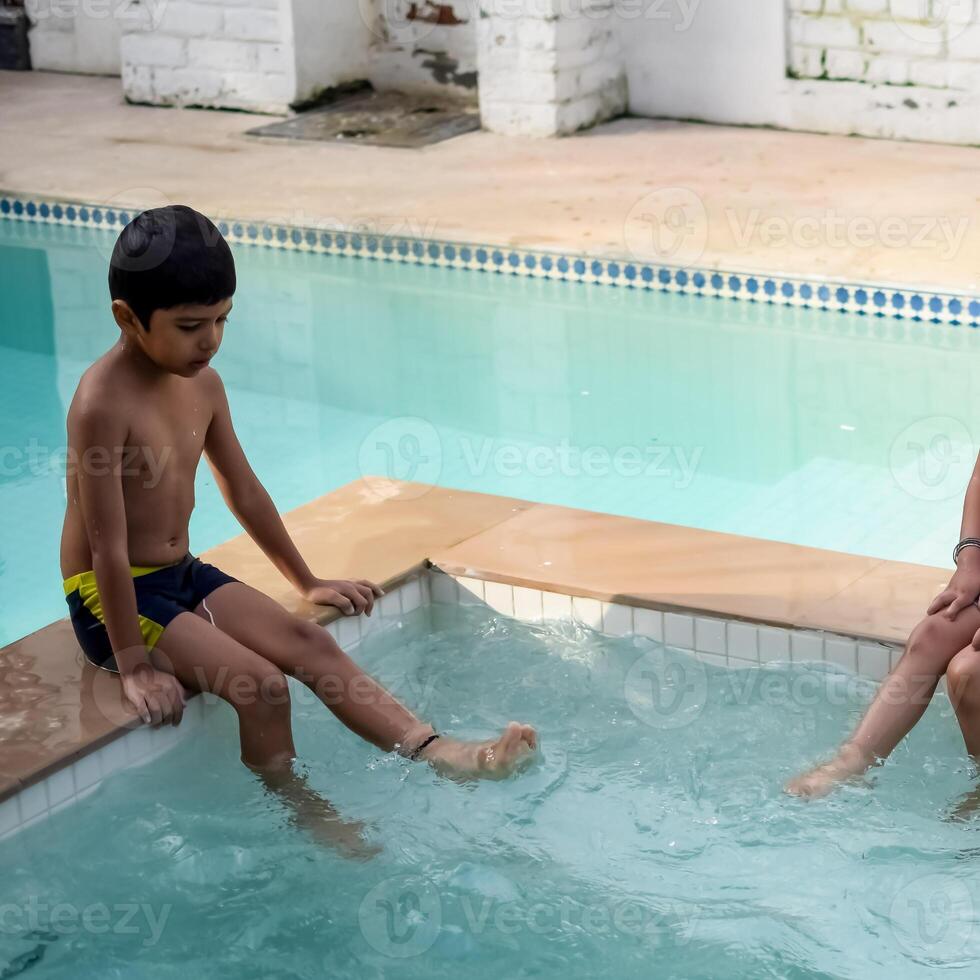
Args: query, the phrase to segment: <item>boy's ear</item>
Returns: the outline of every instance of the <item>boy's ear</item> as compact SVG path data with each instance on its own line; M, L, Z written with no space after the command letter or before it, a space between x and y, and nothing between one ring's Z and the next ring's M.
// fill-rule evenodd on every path
M130 336L135 336L142 331L142 327L141 322L128 304L123 300L117 299L112 301L111 308L114 318L117 324L123 332Z

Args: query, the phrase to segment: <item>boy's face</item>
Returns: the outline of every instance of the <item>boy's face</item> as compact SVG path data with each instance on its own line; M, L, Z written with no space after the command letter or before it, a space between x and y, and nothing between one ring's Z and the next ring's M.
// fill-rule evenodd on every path
M152 311L149 330L143 330L132 315L119 323L127 335L159 368L183 377L193 377L205 367L220 347L224 327L232 307L230 298L211 305L186 304Z

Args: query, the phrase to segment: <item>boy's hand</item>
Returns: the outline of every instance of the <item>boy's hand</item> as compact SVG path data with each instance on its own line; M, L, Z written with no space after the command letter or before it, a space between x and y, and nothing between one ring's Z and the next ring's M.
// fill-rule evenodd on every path
M139 664L131 673L122 675L122 686L127 699L144 722L156 727L169 723L176 726L180 723L186 701L186 692L179 680L172 674L157 670L149 664Z
M935 598L927 609L929 615L940 613L952 622L962 610L977 603L980 593L980 549L976 548L963 549L959 557L956 569L946 589ZM974 638L974 646L979 649L980 630Z
M318 579L302 593L304 599L317 604L333 606L339 609L346 615L359 615L363 613L370 615L373 609L375 598L382 596L384 592L378 585L366 580L328 580Z

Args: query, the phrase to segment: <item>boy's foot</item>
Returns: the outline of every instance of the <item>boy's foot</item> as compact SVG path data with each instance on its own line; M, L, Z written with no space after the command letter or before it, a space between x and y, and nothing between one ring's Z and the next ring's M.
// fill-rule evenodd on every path
M537 746L537 735L533 726L510 722L499 739L480 742L464 742L451 739L443 736L430 743L420 756L442 774L459 778L479 778L500 779L506 777L531 756Z
M359 822L343 820L332 814L325 813L316 818L307 819L304 827L315 841L351 860L365 862L378 855L383 850L380 846L366 841L362 835L365 826Z
M963 822L972 821L980 810L980 788L976 788L961 797L952 810L947 816L947 820L959 822Z
M876 763L876 759L853 745L846 745L841 748L834 759L812 770L793 779L785 785L785 791L792 795L812 799L826 796L840 784L863 774Z

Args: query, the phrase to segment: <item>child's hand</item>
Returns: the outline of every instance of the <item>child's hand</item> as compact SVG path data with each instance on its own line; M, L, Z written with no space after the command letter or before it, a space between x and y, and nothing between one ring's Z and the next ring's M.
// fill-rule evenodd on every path
M186 700L186 692L179 680L173 675L156 669L147 663L139 665L133 672L121 676L124 694L144 722L156 728L168 723L177 726L181 721Z
M952 622L962 610L977 603L980 593L980 549L969 548L961 552L956 569L946 589L936 597L927 609L929 615L940 612Z
M362 613L370 615L373 609L375 598L384 595L383 590L377 585L366 580L327 580L319 579L302 593L304 599L317 604L333 606L339 609L346 615L358 615Z

